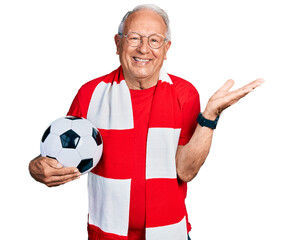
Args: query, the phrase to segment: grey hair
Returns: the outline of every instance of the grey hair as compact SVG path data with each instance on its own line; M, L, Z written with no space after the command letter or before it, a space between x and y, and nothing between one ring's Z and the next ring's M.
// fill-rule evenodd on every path
M166 36L167 40L171 40L171 34L169 18L167 14L164 10L157 6L153 4L142 4L144 5L139 5L135 7L132 11L128 11L124 16L118 28L118 34L123 34L124 28L124 24L127 19L131 14L143 9L147 9L152 11L160 15L163 19L166 25L167 29Z

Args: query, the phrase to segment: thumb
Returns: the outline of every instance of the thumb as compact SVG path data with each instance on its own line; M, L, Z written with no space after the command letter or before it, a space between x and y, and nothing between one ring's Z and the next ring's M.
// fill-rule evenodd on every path
M50 167L57 168L61 168L63 167L62 164L60 164L57 160L57 159L50 157L46 157L46 162Z
M227 92L231 89L234 84L234 81L231 79L227 80L226 83L216 92Z

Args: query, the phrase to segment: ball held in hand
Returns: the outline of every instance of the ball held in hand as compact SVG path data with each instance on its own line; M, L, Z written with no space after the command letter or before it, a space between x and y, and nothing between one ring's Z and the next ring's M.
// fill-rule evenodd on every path
M103 149L103 142L100 133L92 123L86 119L77 117L67 116L58 119L51 123L44 133L41 140L40 147L42 156L56 159L65 167L77 167L82 174L84 174L92 170L98 163L101 157Z

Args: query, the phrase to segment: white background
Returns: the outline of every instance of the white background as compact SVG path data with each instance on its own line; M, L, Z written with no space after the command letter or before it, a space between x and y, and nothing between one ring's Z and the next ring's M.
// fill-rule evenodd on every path
M262 86L222 114L215 135L210 155L198 175L189 185L187 205L192 226L191 238L199 240L228 240L293 239L292 152L292 94L293 66L292 7L289 0L231 0L179 1L159 0L154 2L167 11L171 20L172 44L165 66L167 72L180 76L192 82L199 91L203 108L211 95L230 77L236 81L235 89L261 76L267 81ZM105 74L120 66L116 53L113 37L125 12L145 1L133 1L53 0L49 1L35 0L11 0L0 2L0 83L1 123L0 127L1 169L1 182L0 212L1 224L0 239L23 239L37 240L56 239L69 239L74 240L87 239L86 225L87 219L87 196L86 175L78 180L56 188L49 188L34 181L27 171L29 161L39 153L39 142L43 132L51 121L66 114L72 100L80 86L87 81Z

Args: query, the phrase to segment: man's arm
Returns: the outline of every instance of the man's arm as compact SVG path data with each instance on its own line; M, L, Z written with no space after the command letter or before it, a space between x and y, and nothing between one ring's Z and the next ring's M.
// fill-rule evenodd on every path
M50 158L38 156L30 162L29 166L29 170L31 175L35 180L40 182L48 186L49 187L58 186L60 185L79 178L81 174L76 167L62 167L62 166L57 160Z
M178 177L182 180L186 182L191 181L197 174L200 168L203 164L208 155L212 141L213 133L213 129L212 129L198 125L191 139L186 145L182 146L178 146L176 157L176 166ZM203 114L204 118L211 120L215 120L217 116L221 114L221 112L238 101L263 83L265 81L262 79L258 79L235 91L229 91L234 84L234 80L229 80L210 98Z

